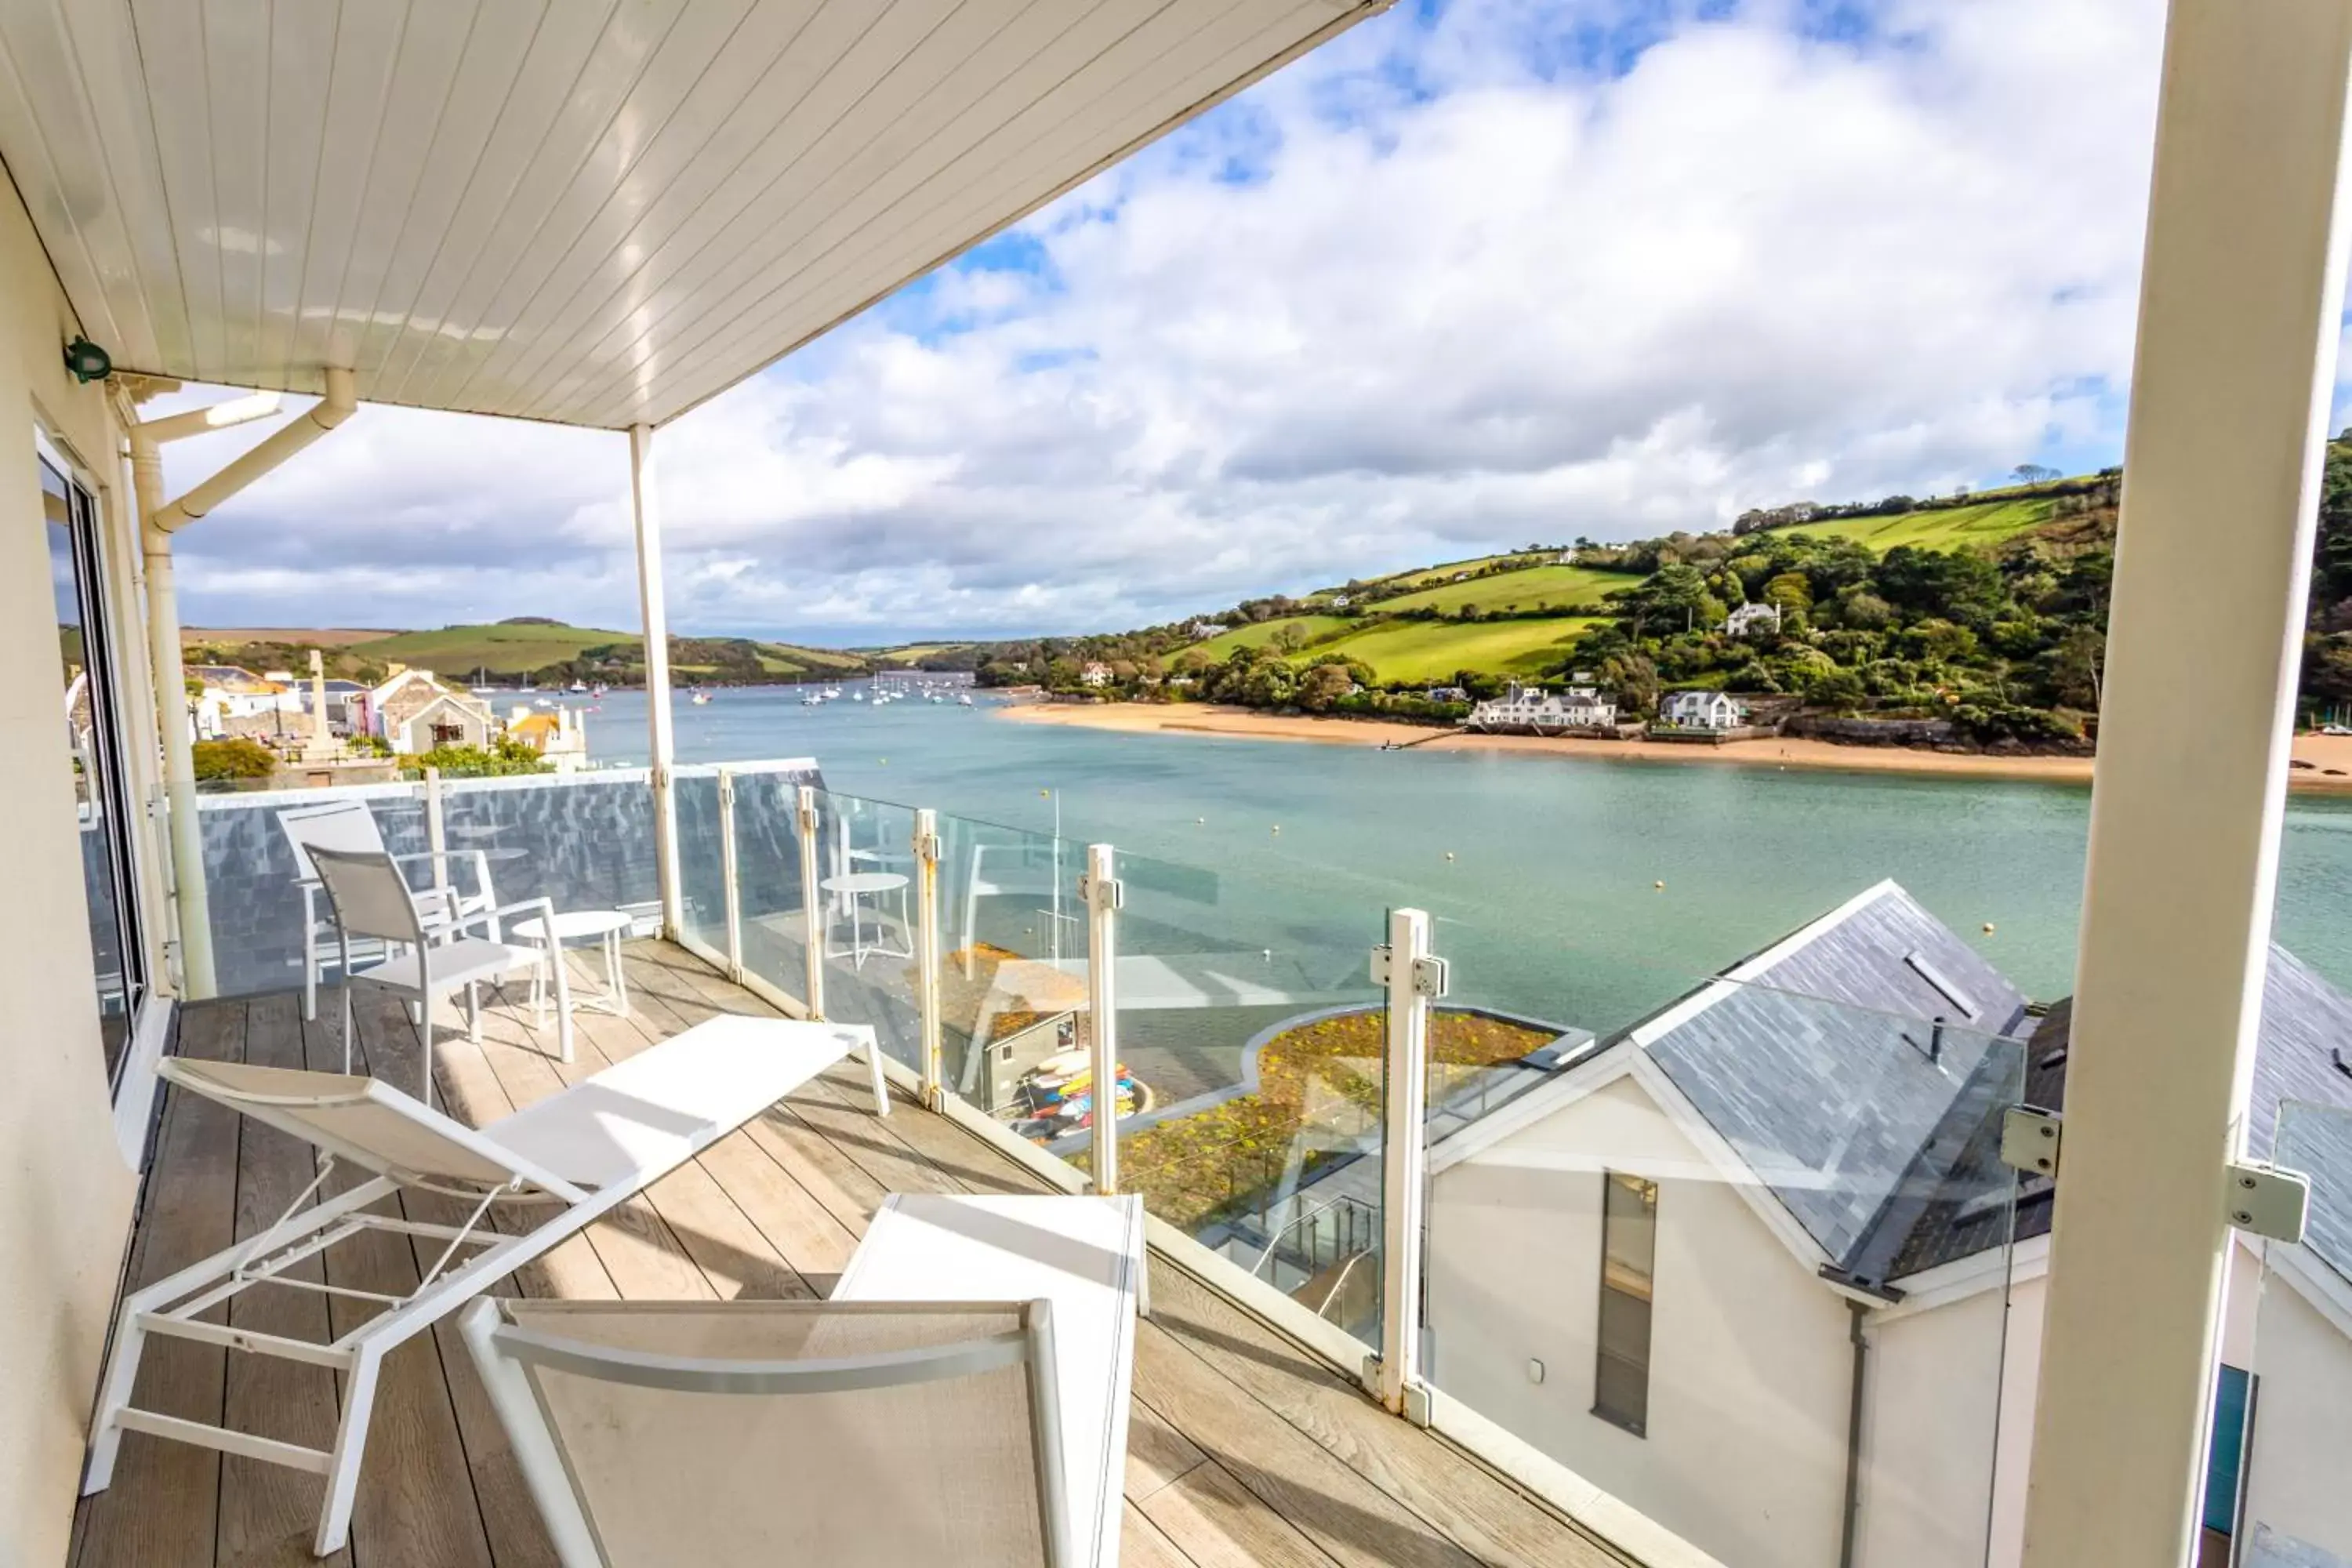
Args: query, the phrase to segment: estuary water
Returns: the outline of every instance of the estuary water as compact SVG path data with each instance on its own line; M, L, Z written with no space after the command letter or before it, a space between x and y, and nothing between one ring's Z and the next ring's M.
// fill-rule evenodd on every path
M2050 784L1454 752L1425 752L1013 724L951 703L852 701L803 707L800 688L721 689L708 705L677 704L677 752L683 763L814 756L834 790L1031 830L1098 843L1164 863L1148 879L1189 889L1191 919L1204 933L1328 969L1334 988L1360 984L1363 957L1392 904L1426 908L1437 918L1436 947L1454 963L1454 997L1601 1030L1621 1026L1882 879L1895 879L2034 998L2053 1001L2070 990L2087 822L2088 789ZM2352 802L2296 798L2288 807L2276 936L2340 985L2352 984ZM647 751L643 694L614 692L587 719L592 753L601 764L643 763Z

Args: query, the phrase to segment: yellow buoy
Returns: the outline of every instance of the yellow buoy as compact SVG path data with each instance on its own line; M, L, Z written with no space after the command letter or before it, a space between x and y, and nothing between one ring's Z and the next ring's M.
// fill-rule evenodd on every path
M1281 828L1279 825L1275 825L1272 828L1273 834L1277 835L1281 832Z
M1987 921L1982 926L1982 931L1987 934L1994 933L1996 928L1993 922Z
M1452 862L1456 859L1456 856L1454 852L1451 851L1447 851L1444 857L1448 862Z
M1662 880L1654 881L1654 889L1657 890L1663 890L1666 884Z

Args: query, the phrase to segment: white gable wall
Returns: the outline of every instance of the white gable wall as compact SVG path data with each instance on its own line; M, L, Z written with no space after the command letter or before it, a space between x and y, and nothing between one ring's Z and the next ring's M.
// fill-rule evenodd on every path
M1621 1079L1436 1175L1431 1184L1427 1269L1433 1383L1670 1530L1740 1568L1818 1568L1838 1561L1850 1385L1846 1307L1799 1261L1634 1080ZM1648 1435L1640 1438L1592 1415L1603 1168L1661 1180ZM1544 1382L1529 1381L1530 1358L1545 1363Z
M2332 1321L2302 1285L2274 1274L2261 1285L2252 1365L2258 1375L2251 1448L2246 1464L2245 1527L2250 1535L2257 1524L2352 1559L2352 1321Z

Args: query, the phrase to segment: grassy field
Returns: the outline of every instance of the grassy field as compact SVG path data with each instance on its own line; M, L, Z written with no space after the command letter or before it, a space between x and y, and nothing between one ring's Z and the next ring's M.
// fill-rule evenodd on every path
M1528 568L1459 583L1446 583L1378 603L1381 612L1402 612L1428 606L1448 612L1472 605L1486 611L1514 605L1523 609L1601 610L1609 593L1636 586L1643 580L1637 574L1600 571L1582 567L1552 564Z
M1354 623L1345 616L1309 615L1242 626L1192 645L1193 650L1202 654L1212 660L1221 662L1237 647L1262 647L1271 640L1277 629L1285 626L1299 626L1302 636L1309 639Z
M499 624L446 627L429 631L407 632L351 646L351 654L381 661L395 661L455 678L469 678L481 669L497 678L519 675L577 658L589 648L611 646L635 650L642 641L637 634L563 625ZM782 644L760 643L755 646L764 671L782 678L824 671L850 672L865 668L856 656ZM708 673L714 667L681 662L675 668L682 677Z
M1446 583L1457 573L1471 572L1513 558L1523 552L1510 552L1476 558L1444 563L1377 580L1385 586L1391 584L1414 588Z
M480 668L499 676L515 674L576 658L587 648L613 645L637 645L635 634L561 625L500 624L455 626L404 633L352 646L352 651L365 658L397 662L452 676L469 676Z
M972 646L967 643L948 642L919 644L865 650L877 661L884 664L911 667L920 659L956 651Z
M232 628L185 626L181 634L184 645L230 647L251 643L278 643L330 648L343 647L383 639L396 634L393 628L330 628L240 627Z
M1883 516L1850 518L1791 528L1786 532L1853 540L1882 553L1903 544L1937 551L1997 545L2051 519L2056 504L2050 497L1996 499L1964 506Z
M1409 621L1375 623L1361 633L1304 651L1297 658L1302 662L1326 653L1343 653L1370 666L1380 680L1437 684L1450 681L1457 670L1465 668L1514 676L1533 676L1565 655L1564 644L1599 622L1600 616L1565 616L1471 624Z

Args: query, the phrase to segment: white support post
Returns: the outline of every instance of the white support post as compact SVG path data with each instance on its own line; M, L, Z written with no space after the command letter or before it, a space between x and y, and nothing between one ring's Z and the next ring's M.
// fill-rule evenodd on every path
M2194 1539L2226 1254L2225 1171L2241 1150L2265 970L2313 531L2345 279L2345 235L2336 209L2352 72L2352 0L2171 0L2165 55L2100 732L2023 1552L2025 1568L2184 1563Z
M824 950L826 938L824 919L824 896L819 887L817 838L821 818L814 785L798 785L795 807L803 922L805 991L804 1001L810 1019L821 1020L825 1016L824 997Z
M926 808L915 812L911 846L917 865L917 954L922 1094L925 1105L935 1112L941 1109L945 1100L940 992L939 889L938 873L940 847L935 811Z
M1116 875L1115 850L1109 844L1096 844L1087 847L1087 871L1079 891L1088 917L1088 985L1093 1104L1091 1165L1093 1192L1111 1195L1119 1192L1117 1122L1118 1062L1117 994L1117 921L1123 892Z
M725 921L725 952L730 979L740 984L743 976L741 910L736 826L736 784L731 770L720 768L716 777L719 814L721 868Z
M447 885L447 866L444 857L447 851L441 779L437 766L427 766L424 771L422 792L425 813L425 826L428 849L435 858L430 862L433 887L445 889Z
M1427 1059L1431 1005L1446 991L1445 964L1430 953L1430 916L1416 909L1391 910L1387 943L1372 952L1372 980L1384 988L1386 1029L1382 1215L1383 1224L1381 1346L1370 1381L1385 1407L1425 1426L1429 1420L1427 1390L1420 1376L1421 1313L1425 1192Z
M652 426L637 425L630 426L631 489L643 628L657 871L663 938L676 942L682 927L682 896L677 843L674 784L675 752L658 498Z

